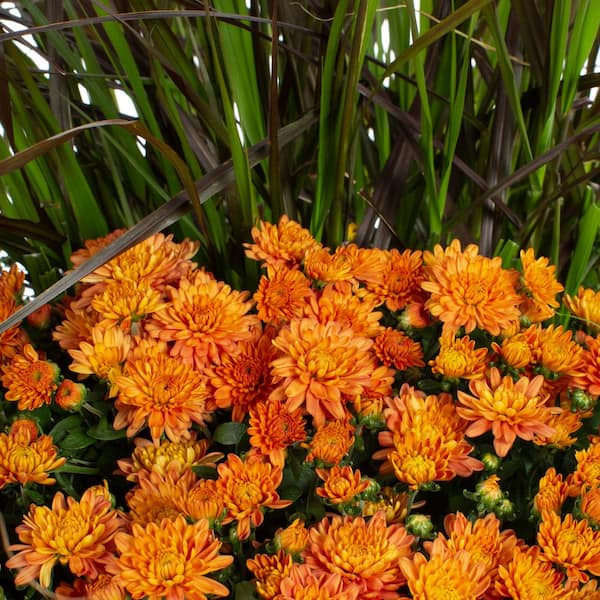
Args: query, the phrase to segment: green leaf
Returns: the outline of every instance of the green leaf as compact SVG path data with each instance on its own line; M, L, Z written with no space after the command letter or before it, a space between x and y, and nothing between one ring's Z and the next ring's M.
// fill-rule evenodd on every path
M92 426L87 431L88 435L98 440L111 440L122 439L126 437L126 433L125 429L119 430L115 430L106 418L102 418L97 425Z
M86 448L95 444L96 440L93 438L88 436L82 431L73 431L65 436L59 443L58 446L63 450L78 450Z
M223 445L232 446L240 442L246 432L247 427L246 424L237 422L230 422L222 424L217 427L214 433L213 438L214 441Z

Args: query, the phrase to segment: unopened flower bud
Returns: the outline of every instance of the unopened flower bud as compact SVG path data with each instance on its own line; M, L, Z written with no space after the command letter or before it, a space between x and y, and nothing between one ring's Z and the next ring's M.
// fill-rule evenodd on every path
M66 378L60 385L55 394L55 401L62 409L70 411L75 411L79 410L85 400L87 393L87 389L84 384L77 383Z
M435 536L434 526L429 516L421 514L412 514L407 517L405 526L406 526L407 531L413 535L423 539L433 539Z

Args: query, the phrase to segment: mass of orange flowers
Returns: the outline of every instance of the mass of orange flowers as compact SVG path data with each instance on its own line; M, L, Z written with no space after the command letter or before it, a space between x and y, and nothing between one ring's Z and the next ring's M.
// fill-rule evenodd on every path
M84 278L70 294L38 311L24 323L0 334L0 490L6 557L0 585L33 586L49 597L99 600L245 598L252 600L580 600L600 597L600 291L584 287L565 291L548 259L528 247L511 259L483 256L477 246L456 241L424 251L324 246L303 226L284 215L277 223L257 222L244 249L260 270L255 290L236 289L193 262L199 243L156 233ZM0 320L15 312L24 300L25 274L15 266L0 273ZM78 266L123 233L119 230L74 252L71 265Z

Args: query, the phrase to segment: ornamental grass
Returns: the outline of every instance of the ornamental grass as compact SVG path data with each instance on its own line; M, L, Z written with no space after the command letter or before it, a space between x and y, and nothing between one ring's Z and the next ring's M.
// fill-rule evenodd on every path
M600 349L598 292L583 288L574 296L565 295L550 262L528 250L507 265L455 240L430 252L371 249L348 243L330 250L299 224L284 217L277 223L258 222L244 250L261 270L256 290L236 290L193 261L197 243L157 233L90 274L68 295L0 335L3 431L0 435L0 488L5 559L2 570L8 597L199 600L221 597L273 600L588 599L599 598L600 554ZM14 312L23 304L23 277L13 268L0 275L0 305ZM76 266L123 233L118 231L72 254Z

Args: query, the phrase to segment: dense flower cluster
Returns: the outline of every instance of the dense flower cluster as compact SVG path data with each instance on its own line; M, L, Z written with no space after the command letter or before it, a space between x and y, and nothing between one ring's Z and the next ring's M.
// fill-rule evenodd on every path
M0 493L17 508L6 568L12 570L16 585L39 584L61 598L203 600L211 596L271 600L590 599L600 598L600 443L597 402L600 393L600 292L584 288L567 296L548 260L524 249L511 267L457 241L425 251L364 249L350 243L332 250L319 243L299 224L283 216L278 224L258 223L245 247L247 258L259 261L262 272L255 292L235 290L192 262L199 245L157 233L84 278L74 294L0 335L0 373L4 431L0 433ZM0 274L0 320L13 313L22 302L23 273L14 268ZM123 233L119 230L72 254L75 267Z

